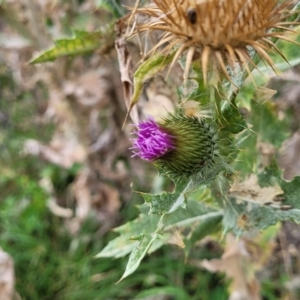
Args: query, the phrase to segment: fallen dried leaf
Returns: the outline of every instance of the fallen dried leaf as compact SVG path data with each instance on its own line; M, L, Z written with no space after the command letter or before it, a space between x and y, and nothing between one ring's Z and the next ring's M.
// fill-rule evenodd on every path
M15 281L14 268L14 264L12 259L8 253L4 252L0 247L0 299L3 300L12 300L14 296L14 287Z
M275 197L284 194L279 185L274 184L274 186L266 187L260 187L258 183L258 179L255 174L251 174L249 177L242 182L236 180L233 184L229 191L230 195L234 197L239 201L243 201L252 202L257 204L262 205L268 204L273 202L276 206L278 203L274 201Z
M122 84L123 84L123 92L126 106L129 111L130 103L133 93L133 84L130 75L131 61L132 59L129 51L127 46L125 36L123 35L127 27L126 22L126 18L124 18L119 20L116 24L117 37L115 42L115 46L117 51L120 71ZM138 124L138 115L137 108L133 107L129 112L132 120L135 124Z
M181 248L185 248L185 245L182 237L180 232L178 231L180 230L174 229L171 233L167 242L169 243L167 244L172 244L176 245Z
M230 287L230 291L231 291L229 300L260 300L260 285L255 276L255 268L253 262L256 261L259 256L259 248L255 244L243 239L238 240L232 235L228 233L226 243L226 249L221 259L205 260L201 263L201 266L212 272L225 272L226 276L233 278Z
M75 162L79 163L83 162L86 158L86 151L84 147L80 144L75 141L77 140L72 140L66 141L62 136L58 135L54 137L49 147L39 142L31 139L26 141L24 147L24 153L26 154L38 156L47 161L61 166L65 168L70 168Z
M51 179L48 177L44 177L39 183L42 188L49 194L49 199L48 197L47 205L51 212L55 215L62 218L71 218L73 214L72 210L68 208L62 207L58 205L58 201L56 197L54 197L55 192L54 189Z

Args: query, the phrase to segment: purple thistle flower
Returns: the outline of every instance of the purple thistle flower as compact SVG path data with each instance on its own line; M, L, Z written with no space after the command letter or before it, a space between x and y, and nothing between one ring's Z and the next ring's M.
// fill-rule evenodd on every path
M142 122L137 126L137 130L134 132L137 136L136 139L133 139L133 147L132 147L134 154L133 156L139 155L143 160L151 161L159 158L168 152L175 148L174 143L174 137L166 132L155 122L153 118L150 118L146 121Z

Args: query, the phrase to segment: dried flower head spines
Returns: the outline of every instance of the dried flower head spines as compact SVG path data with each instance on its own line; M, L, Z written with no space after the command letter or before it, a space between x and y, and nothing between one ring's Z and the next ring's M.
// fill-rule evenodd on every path
M173 63L184 53L187 52L186 67L186 75L190 67L192 60L199 56L202 67L204 80L206 82L210 71L225 75L229 79L227 66L234 66L238 61L250 73L249 63L256 67L249 54L249 47L253 48L260 57L270 66L275 67L267 52L272 48L282 56L281 52L269 38L273 37L285 40L290 40L283 35L290 30L289 26L295 23L287 21L291 14L287 10L290 0L282 4L277 0L187 0L183 1L173 0L153 0L155 5L147 8L139 8L139 12L155 18L151 22L139 25L139 31L146 31L161 30L163 33L161 41L155 45L152 51L159 51L164 54L168 54L174 47L178 47Z

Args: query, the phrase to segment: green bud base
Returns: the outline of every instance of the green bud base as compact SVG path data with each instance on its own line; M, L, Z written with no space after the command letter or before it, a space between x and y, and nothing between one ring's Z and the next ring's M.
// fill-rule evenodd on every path
M172 179L180 179L193 176L199 177L206 181L208 180L212 180L221 170L228 169L228 159L222 156L223 151L219 148L222 143L219 132L216 125L211 122L194 117L187 116L182 113L178 113L173 115L170 114L164 121L160 123L160 126L175 138L175 149L167 153L158 159L154 161L154 165L156 166L160 173L169 177Z

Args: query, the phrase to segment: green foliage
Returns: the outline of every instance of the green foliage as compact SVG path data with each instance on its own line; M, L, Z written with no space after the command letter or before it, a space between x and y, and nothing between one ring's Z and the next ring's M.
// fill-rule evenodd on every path
M121 17L124 15L125 11L119 0L97 0L97 6L110 12L113 16L116 19Z
M247 128L247 125L244 119L241 115L236 104L234 100L230 103L226 101L222 112L222 117L221 121L223 125L222 131L227 131L231 133L232 134L237 134L243 131Z
M175 52L174 52L166 56L157 54L156 54L152 56L140 65L138 69L135 72L133 78L134 76L134 92L131 99L130 100L129 107L127 115L128 116L133 107L138 101L141 94L142 94L143 88L144 83L151 78L153 78L159 71L163 70L166 66L170 64L175 54ZM127 118L126 116L125 121Z
M207 299L211 289L218 289L217 295L221 295L219 299L226 299L227 295L223 277L211 275L192 266L185 266L184 261L169 255L175 247L157 250L167 241L159 238L150 251L158 250L150 260L145 262L132 276L116 285L126 266L126 255L132 251L138 242L130 239L141 234L141 222L133 221L116 229L116 233L121 233L118 241L114 232L103 237L98 234L99 225L94 218L88 218L76 236L71 236L66 229L64 220L52 214L47 207L48 196L38 183L42 175L50 177L58 192L62 194L80 167L75 165L68 171L54 165L47 165L35 157L25 156L20 150L27 138L38 139L48 143L53 131L53 124L40 124L34 116L38 116L39 102L35 101L32 93L22 93L16 98L11 106L7 105L9 99L4 99L0 90L0 110L7 118L2 120L0 132L1 141L0 156L1 169L0 180L1 197L0 206L0 247L14 258L16 277L16 290L23 299L38 300L79 300L83 298L89 300L100 299L131 299L144 297L139 291L143 290L160 295L171 295L180 300L182 295L195 295L194 299ZM166 236L173 224L190 221L191 225L193 219L205 214L205 207L191 205L180 214L172 215L172 220L167 221ZM145 223L145 234L152 234L156 229L160 217L153 214L147 216L148 208L143 206L138 220ZM93 258L96 252L110 242L116 254L107 251L111 257L125 257L117 260L106 259L99 262ZM1 80L12 92L17 89L10 74L1 74ZM124 219L132 214L132 208L128 206L121 213ZM179 295L174 295L175 289ZM214 210L207 209L207 213Z
M161 195L154 195L148 194L142 196L145 198L145 204L150 206L149 215L142 213L137 219L122 226L115 230L121 235L108 244L96 257L121 257L131 252L126 270L121 279L125 278L136 270L144 256L148 253L151 253L170 241L170 229L174 227L183 228L190 228L191 225L202 224L203 230L209 222L214 222L215 226L219 221L222 214L209 205L205 205L193 200L188 201L184 210L182 207L185 202L185 191L189 187L182 183L177 186L177 188L173 194L164 193ZM199 229L197 226L198 232L190 237L194 239L196 235L199 235ZM206 231L213 231L213 228L207 228ZM204 199L205 193L199 196ZM181 189L184 185L184 190Z
M39 54L30 61L31 64L44 63L42 62L52 61L59 57L66 56L76 55L90 52L102 48L108 47L112 45L114 41L114 35L111 26L105 33L101 31L97 32L87 32L78 30L74 30L74 37L66 39L61 39L54 41L55 46Z
M141 193L144 199L146 204L149 205L150 209L149 214L157 214L161 216L172 213L181 207L184 208L185 206L185 195L188 191L191 183L188 183L184 180L177 182L176 187L174 193L170 193L164 192L160 195L156 195Z
M223 224L223 232L233 231L239 235L251 228L256 227L262 230L280 221L289 220L299 223L300 212L294 195L298 193L298 177L291 182L284 181L279 170L271 174L268 170L268 165L263 165L260 147L271 144L275 152L279 150L283 143L289 137L290 122L289 118L279 119L277 113L275 105L268 99L264 102L256 101L257 94L251 91L246 94L244 89L239 96L239 90L234 89L227 83L208 87L204 85L200 67L194 62L191 80L196 83L187 98L198 102L201 107L209 108L212 113L218 132L218 151L220 159L217 165L220 167L213 176L208 176L206 180L202 180L201 176L196 176L191 181L181 182L172 194L164 192L158 195L140 193L150 208L148 216L142 215L131 224L128 228L135 224L134 229L141 225L139 230L120 231L121 236L112 241L103 251L99 253L98 257L110 256L109 251L116 257L131 253L126 270L122 279L136 270L142 259L157 244L164 245L166 222L189 206L189 201L185 201L192 190L202 189L204 185L210 185L212 202L218 203L216 210L212 215L198 222L191 232L188 238L184 238L187 255L195 243L207 235L221 232L220 224ZM142 92L144 83L162 69L171 64L175 52L165 57L161 55L148 58L139 68L134 75L134 91L129 110L136 104ZM253 181L252 187L245 187L235 195L231 190L237 181L250 181L250 175L256 176L258 182ZM232 79L236 86L240 87L245 79L245 73L242 72ZM128 243L123 253L118 244L123 245L127 242L121 237L125 234L126 238L135 240L129 248ZM249 110L249 115L242 115L240 108L244 104ZM181 97L185 96L183 91L189 84L184 82L186 86L180 89ZM268 183L260 181L263 175L268 179ZM288 59L292 59L294 53L288 52ZM275 193L273 197L264 195L269 192ZM161 171L160 165L155 161L154 165ZM172 224L177 229L179 224ZM156 229L153 223L157 223Z
M192 256L198 263L204 258L219 256L214 253L205 253L204 246L197 243L208 237L214 237L222 244L222 236L231 231L240 236L254 228L263 230L279 222L288 220L300 224L300 177L296 177L289 182L285 181L276 161L279 150L290 134L291 120L286 116L279 116L276 105L270 99L259 101L256 87L242 87L248 73L241 69L238 74L232 74L232 81L204 84L201 66L193 62L191 76L178 90L182 105L187 100L195 100L201 109L208 109L210 114L204 121L212 125L214 134L195 150L199 154L208 144L217 158L214 163L205 165L208 159L201 161L201 172L192 172L194 176L177 175L174 191L156 194L137 192L146 202L139 207L139 215L104 237L98 235L99 224L92 218L82 225L81 231L74 237L69 234L62 219L51 214L48 209L48 196L38 183L42 175L50 177L58 195L63 194L68 186L74 179L80 167L76 165L67 170L53 165L47 166L33 157L24 159L20 150L27 138L48 140L51 134L52 125L41 125L29 116L35 115L32 92L19 92L14 106L8 111L1 102L5 97L0 93L0 113L3 109L9 117L0 119L4 128L0 133L1 150L0 161L2 168L0 187L3 191L3 199L0 203L0 227L1 247L12 255L16 264L17 289L24 299L142 299L161 296L176 299L227 299L226 283L221 275L212 275L194 266L184 264L184 258L188 261ZM90 32L75 30L73 37L54 41L54 46L37 55L29 63L34 64L52 61L63 56L69 57L86 53L104 53L114 45L115 36L112 24L103 31ZM133 77L134 92L130 101L128 113L139 100L147 81L172 64L176 53L176 48L167 55L151 55L137 69ZM120 0L97 0L97 7L106 10L114 20L125 15L125 9ZM277 44L292 66L299 63L298 49L282 41ZM263 294L267 299L274 299L274 285L263 282L264 289ZM278 56L271 56L278 70L287 70L287 64ZM12 78L2 77L0 81L12 91L15 87ZM267 79L256 71L252 73L258 85L265 83ZM195 142L198 146L205 133L195 130ZM198 170L200 163L195 160L186 168ZM126 211L127 207L120 212L126 221L131 212ZM264 147L271 147L272 153L265 156ZM249 50L255 64L260 58ZM269 69L259 65L259 71L264 74ZM182 120L178 120L172 126L173 130ZM42 93L46 95L46 89L42 87ZM95 256L100 248L104 249ZM97 262L94 258L103 259ZM151 259L146 256L152 254Z

